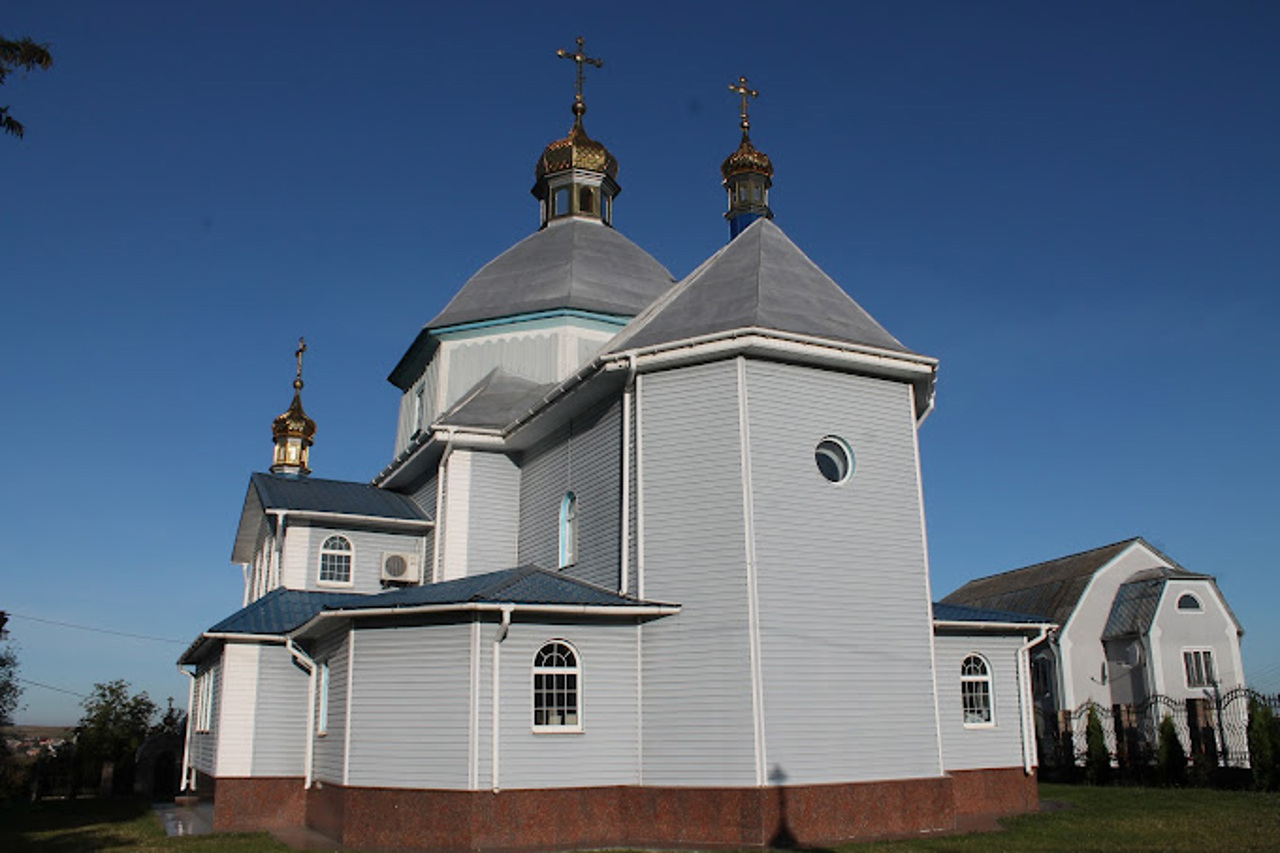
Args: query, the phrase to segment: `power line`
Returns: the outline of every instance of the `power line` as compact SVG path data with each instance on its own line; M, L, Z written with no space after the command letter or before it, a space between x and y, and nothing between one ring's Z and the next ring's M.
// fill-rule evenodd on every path
M67 628L148 641L182 645L187 645L186 641L101 628L31 616L8 611L8 616L22 619Z
M16 680L23 683L67 694L81 698L87 698L86 695L68 689L62 688L23 678L17 678Z

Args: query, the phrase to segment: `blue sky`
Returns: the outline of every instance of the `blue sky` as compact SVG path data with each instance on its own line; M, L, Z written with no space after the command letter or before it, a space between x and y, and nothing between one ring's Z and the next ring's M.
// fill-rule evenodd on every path
M588 80L586 128L621 160L616 226L681 277L727 239L718 164L737 145L736 102L726 85L744 73L763 93L753 107L753 140L774 159L776 222L906 345L941 359L938 406L921 433L934 592L939 597L970 578L1141 535L1189 568L1215 574L1245 627L1246 670L1257 687L1280 691L1280 586L1273 543L1278 525L1277 396L1267 388L1280 313L1280 52L1280 7L1272 3L975 3L601 4L589 16L543 4L62 2L11 0L0 15L0 35L48 41L57 62L51 72L11 76L0 98L27 127L26 139L0 138L0 289L6 330L0 341L3 554L0 591L26 679L80 693L113 677L184 704L187 686L172 663L187 641L241 604L241 573L228 559L249 472L269 465L271 419L288 405L297 336L308 337L306 408L320 425L311 463L317 476L367 481L390 460L398 394L384 379L414 336L476 268L536 228L534 158L570 125L573 66L553 56L581 32L606 66ZM70 723L80 715L75 696L28 684L21 722ZM28 617L176 640L168 643L76 630Z

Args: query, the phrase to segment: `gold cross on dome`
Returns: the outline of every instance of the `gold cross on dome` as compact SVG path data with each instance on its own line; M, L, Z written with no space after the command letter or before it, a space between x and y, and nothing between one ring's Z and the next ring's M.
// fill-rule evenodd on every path
M558 57L572 60L576 63L575 114L581 114L580 110L585 111L583 91L585 78L584 71L584 65L590 65L597 68L603 68L603 59L588 57L585 52L583 36L577 36L576 41L576 51L572 52L562 48L556 51Z
M295 352L295 356L297 360L297 371L295 383L295 387L300 389L302 385L303 357L307 349L304 338L300 336L299 343L299 347Z
M755 98L759 96L759 92L749 87L748 80L745 76L741 76L737 82L729 84L729 90L740 95L741 99L740 110L740 126L744 133L748 131L750 127L748 109L749 103L748 98Z

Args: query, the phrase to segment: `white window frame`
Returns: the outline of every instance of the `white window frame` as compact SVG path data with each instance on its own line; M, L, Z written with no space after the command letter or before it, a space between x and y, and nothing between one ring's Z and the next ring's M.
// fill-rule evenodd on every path
M963 723L966 729L994 728L996 724L992 669L991 665L986 656L976 652L969 652L961 661L960 691ZM970 685L979 689L978 695L985 696L986 719L969 720L970 712L966 687ZM966 669L971 660L976 660L982 667L982 673L967 673Z
M316 736L326 736L328 728L330 678L330 665L328 660L318 663L319 672L318 685L318 695L316 725Z
M581 655L573 644L563 638L554 638L540 644L533 657L531 671L531 716L532 732L542 734L574 734L583 732L583 671ZM572 693L575 721L570 723L539 723L539 711L555 712L564 707L553 702L550 706L540 697L540 693L545 695L549 689L553 691ZM563 667L539 666L537 661L550 646L563 646L573 657L573 666ZM572 679L572 688L559 689L554 684L549 688L540 678L567 676Z
M558 564L559 568L575 565L579 559L579 538L580 518L577 495L572 491L568 491L565 495L561 503L559 515L559 541Z
M354 544L350 538L341 534L327 534L321 543L317 568L317 581L320 586L348 587L352 586L354 581ZM344 555L347 560L347 580L326 579L324 576L325 572L325 556L339 557ZM341 540L347 544L347 550L326 547L335 539Z
M1195 689L1212 688L1217 682L1217 671L1213 648L1184 648L1181 653L1184 666L1184 680L1188 689Z
M195 694L196 698L196 707L194 717L195 733L204 734L211 732L212 726L212 708L214 673L213 669L208 669L198 675Z

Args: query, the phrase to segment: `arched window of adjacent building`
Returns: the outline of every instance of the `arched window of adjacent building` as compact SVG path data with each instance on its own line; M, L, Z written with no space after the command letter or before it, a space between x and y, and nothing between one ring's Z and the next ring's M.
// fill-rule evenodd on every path
M979 655L974 654L966 657L961 665L961 692L964 726L988 726L993 724L990 669L985 659Z
M559 540L559 568L575 564L578 559L578 514L576 494L569 492L564 497L561 504L559 520L560 535Z
M1184 593L1178 598L1177 605L1177 609L1181 611L1202 611L1202 605L1199 599L1191 593Z
M342 536L334 535L325 539L321 547L320 555L319 582L327 584L351 584L352 546L349 540Z
M581 673L578 656L573 648L564 640L553 640L542 646L535 655L533 669L533 727L535 731L581 731L580 695L581 687Z

